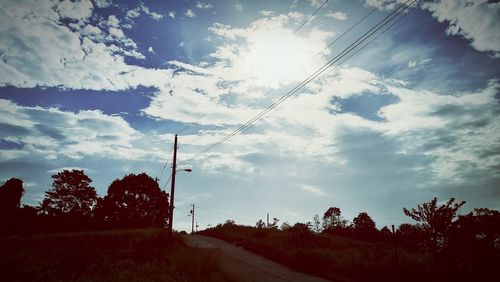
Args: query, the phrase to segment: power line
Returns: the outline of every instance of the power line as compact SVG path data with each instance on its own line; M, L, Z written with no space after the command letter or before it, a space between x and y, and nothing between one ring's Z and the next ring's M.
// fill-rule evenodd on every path
M323 52L334 44L348 33L350 32L373 13L386 1L382 0L379 5L373 8L370 12L365 15L360 19L353 25L345 31L338 37L334 40L327 46L310 58L309 61L314 59L319 55L323 53ZM268 94L274 90L275 89L269 89L269 90L265 92L262 96L248 105L247 104L247 108L252 106L256 104L265 98ZM212 132L217 128L220 126L218 125L214 125L208 130L203 132L206 134ZM244 109L243 109L234 114L228 119L233 119L244 111L246 110ZM324 5L324 4L329 1L325 1L323 4L315 13ZM185 130L188 126L186 126L181 132ZM204 116L208 113L206 113L202 116Z
M300 30L304 25L312 19L312 17L330 0L326 0L316 11L293 32L294 34ZM216 104L217 106L221 103L229 96L234 92L230 91L220 99ZM178 131L175 133L178 135L186 130L190 127L189 123L184 126ZM192 122L193 123L197 123L209 113L209 111L207 111L199 117L196 121ZM274 89L269 89L264 95L260 97L258 101L259 101L273 90ZM236 114L236 115L240 113L241 113L241 111ZM252 104L248 106L250 106L254 104L253 102ZM327 47L331 46L331 44ZM323 52L324 50L320 51ZM315 58L316 56L312 57Z
M167 156L167 159L164 164L161 171L160 175L158 176L158 180L160 180L163 175L163 174L165 171L165 169L170 160ZM169 152L172 153L173 149Z
M294 32L295 33L301 29L305 24L309 22L318 11L330 0L326 0L312 15L297 28Z
M252 124L278 106L293 95L297 93L326 70L331 67L345 57L372 36L389 23L400 14L405 11L407 6L406 4L411 1L411 3L408 7L416 2L416 0L407 0L396 9L379 22L364 34L329 61L313 73L292 89L278 99L265 109L232 132L213 144L204 149L187 160L180 162L183 163L187 163L215 149L234 136L247 130ZM404 10L400 9L404 7Z

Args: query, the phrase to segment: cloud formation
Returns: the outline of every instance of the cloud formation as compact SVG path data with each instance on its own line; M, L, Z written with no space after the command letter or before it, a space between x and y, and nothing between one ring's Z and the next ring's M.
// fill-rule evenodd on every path
M500 34L498 31L500 28L499 17L500 19L500 3L484 0L471 1L463 0L438 0L440 1L427 2L423 4L423 8L429 10L438 21L443 22L447 22L449 26L446 32L450 35L459 35L470 41L471 46L479 51L490 52L496 57L500 57Z

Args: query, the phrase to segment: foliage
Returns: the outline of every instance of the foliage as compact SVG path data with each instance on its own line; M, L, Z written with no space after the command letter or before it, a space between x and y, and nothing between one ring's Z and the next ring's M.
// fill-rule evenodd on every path
M322 220L323 218L323 231L332 234L334 234L332 233L339 234L343 232L341 231L347 227L347 220L346 220L341 216L341 212L340 208L336 207L330 207L324 214Z
M81 170L63 170L62 172L52 175L53 180L52 189L45 193L45 198L41 204L41 209L44 214L54 216L58 216L65 215L69 216L90 217L97 203L97 195L95 189L89 184L93 181Z
M317 214L315 214L313 218L312 225L313 223L313 228L314 232L319 233L320 233L322 229L321 230L321 225L320 216Z
M202 234L222 239L285 265L293 269L337 281L432 281L428 266L433 262L429 256L411 253L401 250L399 254L401 262L395 267L396 258L392 247L390 248L384 244L377 244L365 242L341 236L331 235L324 233L317 234L311 230L311 224L305 223L297 223L292 226L287 225L281 230L270 228L259 228L237 225L221 225L201 231Z
M112 182L108 189L108 193L103 199L99 201L97 215L105 222L111 226L121 228L159 227L163 227L166 223L169 208L168 199L168 194L160 189L157 182L145 173L137 174L130 174L126 176L121 180L117 179Z
M265 224L263 220L261 219L259 219L256 223L255 227L258 228L264 228L265 226Z
M0 269L3 281L187 281L229 281L216 266L215 255L211 250L189 248L183 242L182 238L176 234L170 244L166 239L165 230L155 229L137 229L135 230L117 230L94 232L64 233L19 237L0 238Z
M22 184L22 180L14 178L11 178L5 182L5 184L0 187L0 216L14 213L20 206L21 198L24 192L23 186Z
M378 236L378 231L376 228L375 222L373 220L366 212L362 212L358 214L358 216L353 219L353 231L354 235L358 238L367 240L374 239Z
M448 240L448 232L452 225L453 221L457 216L457 210L466 202L464 201L455 204L455 199L451 198L447 203L439 206L437 204L437 198L435 198L428 203L424 203L410 210L403 208L404 214L415 220L418 224L429 236L427 242L426 240L428 250L432 252L438 252L445 248Z

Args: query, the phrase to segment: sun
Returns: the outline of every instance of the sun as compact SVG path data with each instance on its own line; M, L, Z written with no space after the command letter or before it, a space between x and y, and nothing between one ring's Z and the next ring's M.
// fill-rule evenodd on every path
M306 78L311 68L315 64L314 59L316 53L321 50L318 44L303 37L298 36L289 30L281 29L276 30L269 30L253 37L248 41L245 50L242 55L247 76L252 78L257 85L268 87L275 87L300 80Z

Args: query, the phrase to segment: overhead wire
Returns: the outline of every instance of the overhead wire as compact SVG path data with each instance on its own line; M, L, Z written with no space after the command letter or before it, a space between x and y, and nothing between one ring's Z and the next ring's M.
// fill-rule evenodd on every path
M330 0L326 0L322 5L318 7L316 11L307 19L293 32L296 33L298 31L313 18L316 13Z
M232 132L213 144L204 149L190 158L181 162L182 163L187 163L198 158L203 155L215 149L234 136L247 130L252 124L278 106L293 95L297 93L326 70L338 62L363 43L369 38L389 23L400 14L406 10L406 8L415 3L418 0L407 0L396 9L362 35L362 36L352 43L341 52L313 73L292 89L278 99L269 106ZM410 1L411 3L407 6Z
M318 7L316 11L310 16L293 32L294 34L298 32L307 22L309 22L318 11L325 6L329 0L327 0L319 7ZM217 106L221 103L229 96L234 92L230 91L222 97L216 104ZM178 131L176 133L177 135L183 132L189 128L190 127L190 123L189 123L184 126ZM196 121L192 122L193 123L197 123L208 114L209 114L209 111L207 111L199 117ZM272 91L274 89L269 89L264 95L259 98L259 100L260 100ZM252 104L248 106L250 106L254 104L253 102ZM241 113L241 112L242 111L238 112Z
M322 54L325 50L329 48L339 40L354 29L356 27L384 4L385 0L383 0L367 14L366 14L349 28L343 32L340 36L336 38L324 48L309 59L309 61L314 59L318 56ZM252 106L256 104L265 98L270 93L275 89L269 89L257 99L252 102L246 106L247 108ZM205 135L212 132L219 127L219 125L215 125L206 131L202 131ZM235 114L234 114L229 117L230 121L247 109L242 109ZM326 2L322 4L324 4L328 1L324 1ZM319 10L318 9L315 13Z

